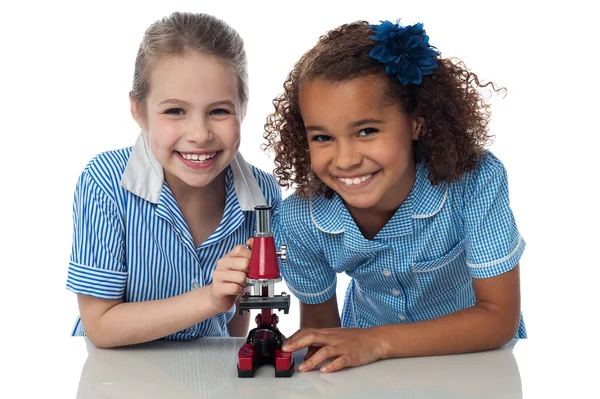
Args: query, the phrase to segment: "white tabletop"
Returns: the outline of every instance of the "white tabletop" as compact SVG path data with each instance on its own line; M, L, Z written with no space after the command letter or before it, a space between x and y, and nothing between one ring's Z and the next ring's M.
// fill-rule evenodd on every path
M205 338L184 342L162 341L118 349L97 349L83 337L65 337L57 339L36 339L22 345L18 341L4 340L3 370L0 374L0 398L100 398L104 399L167 398L261 398L396 398L413 399L438 398L491 399L528 398L537 399L579 397L600 398L597 382L599 371L595 362L597 345L590 340L557 341L553 347L540 340L521 340L512 348L470 354L386 360L325 375L318 372L296 373L290 378L275 378L273 366L263 365L253 378L238 378L236 366L238 350L244 338ZM303 353L297 353L295 361L298 366Z
M394 398L522 398L522 386L518 366L512 349L504 349L481 353L462 355L388 360L357 368L326 375L318 372L296 373L290 378L275 378L273 366L263 365L253 378L238 378L236 369L237 351L245 340L229 338L206 338L188 342L159 341L134 347L115 349L98 349L82 338L72 338L81 351L88 351L87 359L81 370L77 393L77 398L255 398ZM296 366L300 364L302 353L296 353Z

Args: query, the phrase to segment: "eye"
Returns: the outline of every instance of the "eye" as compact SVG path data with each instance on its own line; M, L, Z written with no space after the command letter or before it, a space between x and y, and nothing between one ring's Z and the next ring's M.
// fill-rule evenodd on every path
M321 142L327 142L332 140L332 137L325 135L316 135L312 137L312 141Z
M232 113L228 110L223 108L219 108L212 110L210 113L210 115L227 115Z
M171 109L167 109L164 113L170 115L180 116L184 114L184 113L183 109L179 108L169 108Z
M374 128L365 128L361 130L360 130L358 134L358 136L362 136L363 137L371 135L377 132L378 132L378 130Z

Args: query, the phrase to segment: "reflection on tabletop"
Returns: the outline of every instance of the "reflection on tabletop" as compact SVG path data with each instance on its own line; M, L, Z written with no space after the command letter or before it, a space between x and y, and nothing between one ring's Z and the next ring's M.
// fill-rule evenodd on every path
M236 365L238 349L246 339L240 338L201 338L191 341L160 341L117 349L97 349L87 339L81 342L88 349L88 357L81 373L77 397L82 398L276 398L453 398L522 398L520 374L511 347L498 350L472 354L385 360L361 367L324 375L316 371L305 373L296 373L290 378L275 378L272 365L261 366L254 378L238 378ZM293 354L296 367L302 362L304 351Z

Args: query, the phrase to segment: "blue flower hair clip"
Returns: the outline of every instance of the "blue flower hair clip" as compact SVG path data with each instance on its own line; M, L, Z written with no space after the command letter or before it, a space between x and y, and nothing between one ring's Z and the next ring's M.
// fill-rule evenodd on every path
M387 74L396 76L405 87L409 83L422 84L422 76L431 74L438 66L436 59L440 54L434 47L429 44L429 38L426 34L422 23L402 27L399 22L381 21L380 25L368 25L376 34L368 37L379 42L370 52L370 56L385 64Z

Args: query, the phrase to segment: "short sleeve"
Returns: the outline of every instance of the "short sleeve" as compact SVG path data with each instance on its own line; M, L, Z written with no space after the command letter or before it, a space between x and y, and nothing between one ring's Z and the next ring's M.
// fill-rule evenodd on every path
M474 173L465 213L466 243L466 257L471 276L475 278L483 278L492 277L507 272L517 265L525 247L525 242L518 231L514 216L510 206L507 173L502 163L489 152L481 161L480 165Z
M316 304L324 302L329 299L335 294L337 281L336 274L325 258L320 250L316 239L308 228L302 228L298 222L302 218L298 217L293 221L285 219L293 217L289 209L284 212L280 206L273 215L273 229L277 246L280 247L282 243L287 245L287 262L280 262L280 269L283 279L292 293L302 302L308 304Z
M112 199L107 196L93 180L86 170L80 177L77 183L74 197L73 210L73 239L66 286L70 290L77 294L89 295L105 299L119 299L123 297L127 279L127 272L124 258L125 254L124 245L124 230L122 222L118 215L116 205Z

